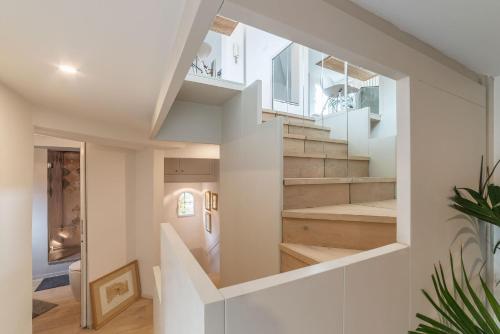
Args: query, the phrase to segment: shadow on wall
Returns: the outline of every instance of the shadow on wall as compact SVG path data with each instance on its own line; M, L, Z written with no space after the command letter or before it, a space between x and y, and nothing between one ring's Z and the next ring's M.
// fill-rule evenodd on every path
M479 274L484 274L485 268L484 268L487 258L488 247L487 240L487 223L478 221L470 217L463 214L459 214L450 218L448 222L454 225L461 224L457 232L450 245L450 249L455 258L459 258L460 249L463 249L464 256L466 259L466 263L470 263L468 275L473 278L477 278ZM468 254L477 254L474 258L468 257ZM476 252L478 248L480 252ZM456 268L459 268L458 263ZM474 247L476 250L474 253Z
M219 215L218 210L213 210L207 211L204 207L204 199L206 191L218 193L218 183L214 182L202 182L198 183L164 183L164 190L163 208L164 212L164 222L172 224L174 228L200 264L207 274L214 273L219 273L220 269L219 258L219 238L220 232ZM194 214L182 217L179 216L177 211L179 198L184 191L193 194L194 200ZM205 212L211 216L211 232L207 231L205 225Z

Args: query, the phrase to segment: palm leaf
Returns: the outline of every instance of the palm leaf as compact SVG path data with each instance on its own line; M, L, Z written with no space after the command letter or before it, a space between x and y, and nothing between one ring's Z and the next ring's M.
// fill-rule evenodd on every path
M437 300L439 304L423 289L424 295L438 313L442 316L443 320L438 320L419 313L415 316L422 321L415 330L408 333L418 334L500 334L500 330L498 326L500 311L500 307L492 293L481 278L481 287L496 318L496 321L481 301L476 293L472 288L470 280L465 271L462 254L461 255L461 274L466 287L465 290L461 287L453 268L453 258L450 253L450 262L452 278L452 286L449 286L459 295L456 297L452 295L446 283L444 272L442 265L434 268L434 272L431 276Z

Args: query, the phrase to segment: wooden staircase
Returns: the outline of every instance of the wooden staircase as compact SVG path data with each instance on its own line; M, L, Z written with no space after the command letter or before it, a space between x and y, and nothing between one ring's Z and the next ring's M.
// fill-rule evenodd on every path
M266 121L279 116L284 117L283 142L283 176L282 244L280 246L282 272L296 269L321 262L340 258L396 242L396 221L395 178L369 177L369 168L370 158L363 156L348 156L347 141L330 139L330 129L315 124L313 118L279 112L264 110L262 120Z

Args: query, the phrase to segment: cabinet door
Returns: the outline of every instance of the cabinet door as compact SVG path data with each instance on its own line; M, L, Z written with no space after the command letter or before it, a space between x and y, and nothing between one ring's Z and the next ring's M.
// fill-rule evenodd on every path
M183 175L213 175L213 160L209 159L180 159L180 173Z
M176 175L180 173L180 159L176 158L165 158L164 161L164 174L167 175Z

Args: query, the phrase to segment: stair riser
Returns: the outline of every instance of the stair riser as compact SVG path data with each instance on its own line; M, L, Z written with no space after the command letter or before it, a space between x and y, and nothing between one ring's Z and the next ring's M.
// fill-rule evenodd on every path
M283 191L283 209L295 209L315 207L332 205L345 204L349 204L349 184L345 183L344 184L312 185L302 185L284 186Z
M315 121L313 120L307 119L303 119L299 117L291 117L273 114L266 113L262 113L262 121L264 122L272 120L277 117L283 117L284 121L287 122L291 122L297 124L302 124L315 125Z
M325 177L345 177L349 176L354 177L369 177L369 160L349 160L329 159L325 159Z
M288 157L284 156L284 178L297 178L301 177L306 178L329 177L346 177L350 176L359 177L367 177L369 172L369 160L352 160L348 161L343 159L305 158L301 157Z
M351 203L358 203L380 201L395 199L396 197L396 184L392 182L386 182L384 183L358 183L350 185L350 197Z
M296 209L353 203L370 202L395 199L395 182L378 182L376 183L357 183L317 184L295 185L285 185L283 189L283 207L285 210L290 209Z
M283 133L294 134L309 136L317 138L325 139L329 139L330 134L330 130L325 130L305 127L299 126L301 125L284 124L284 126Z
M312 140L297 139L291 138L284 138L284 153L287 154L319 153L334 154L339 156L343 156L347 157L347 144L335 143L324 142Z
M311 220L283 218L283 242L328 247L366 250L379 247L396 242L396 224L382 223L374 223L346 221Z

